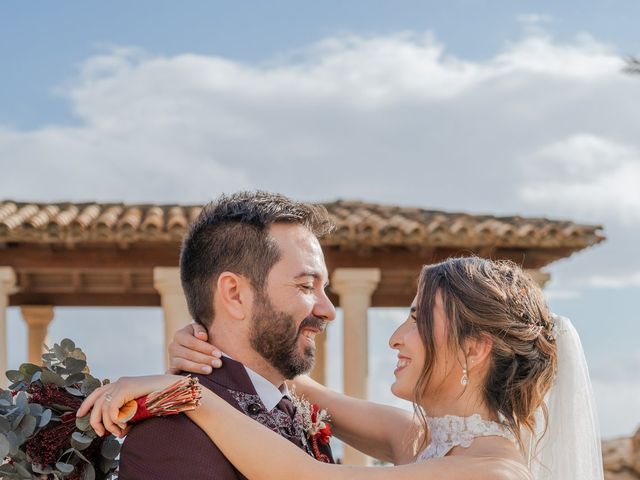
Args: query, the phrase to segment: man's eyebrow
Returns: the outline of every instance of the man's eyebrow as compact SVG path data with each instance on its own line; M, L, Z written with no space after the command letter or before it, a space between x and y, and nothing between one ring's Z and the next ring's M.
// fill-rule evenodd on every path
M319 272L308 270L310 271L304 271L295 276L294 279L299 279L303 277L311 277L317 280L322 278L322 276ZM329 281L327 280L324 285L324 288L327 288L329 284Z

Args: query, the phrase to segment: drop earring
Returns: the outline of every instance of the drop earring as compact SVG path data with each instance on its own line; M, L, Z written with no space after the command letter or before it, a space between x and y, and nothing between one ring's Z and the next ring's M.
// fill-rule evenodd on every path
M469 381L468 376L468 370L466 364L463 368L463 373L460 383L462 386L466 387Z

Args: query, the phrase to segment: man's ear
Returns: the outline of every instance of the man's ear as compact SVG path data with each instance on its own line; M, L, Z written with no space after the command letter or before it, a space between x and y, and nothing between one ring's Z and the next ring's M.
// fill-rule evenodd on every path
M486 334L481 334L477 337L473 338L469 338L466 342L465 348L467 367L470 372L473 369L486 364L490 357L493 345L493 342L490 336Z
M216 308L222 308L232 319L243 320L249 316L253 300L253 291L249 281L243 276L230 272L224 272L218 277L217 284L217 288L215 294Z

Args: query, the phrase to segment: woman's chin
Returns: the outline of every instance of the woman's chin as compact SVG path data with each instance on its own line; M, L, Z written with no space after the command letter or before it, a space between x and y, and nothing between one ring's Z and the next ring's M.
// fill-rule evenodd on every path
M403 389L401 385L398 385L398 380L391 385L391 391L393 395L401 399L409 401L413 401L412 396L412 392L404 388Z

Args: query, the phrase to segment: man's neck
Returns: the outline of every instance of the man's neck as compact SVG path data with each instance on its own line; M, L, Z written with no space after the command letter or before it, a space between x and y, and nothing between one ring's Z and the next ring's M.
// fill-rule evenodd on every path
M251 347L249 341L245 339L238 339L234 335L230 335L221 328L217 330L213 324L209 332L209 342L234 360L239 362L272 383L275 387L279 388L283 383L285 379L282 374Z

